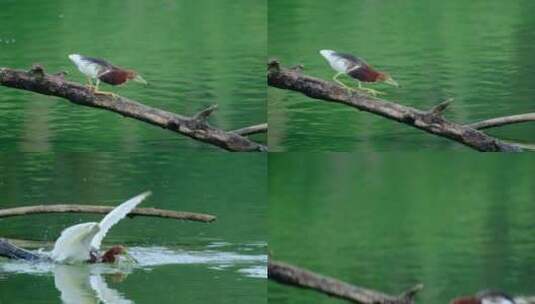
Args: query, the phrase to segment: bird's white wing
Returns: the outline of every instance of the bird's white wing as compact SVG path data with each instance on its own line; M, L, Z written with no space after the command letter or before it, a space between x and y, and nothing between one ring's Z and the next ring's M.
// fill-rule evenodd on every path
M106 235L110 228L121 220L149 195L152 193L149 191L141 194L123 203L118 206L105 216L99 224L100 230L93 239L91 243L92 248L97 250L100 249L101 242Z
M63 230L60 236L56 241L53 249L51 253L51 257L54 261L62 263L74 263L87 261L90 257L90 251L91 243L94 237L99 231L99 223L83 223L81 224L73 225Z
M336 71L342 73L348 73L361 67L362 66L358 61L357 63L357 58L351 55L338 53L332 50L320 50L320 54L327 60L332 68Z
M99 274L90 276L90 284L92 289L96 292L97 296L102 303L107 304L132 304L133 302L125 298L116 290L109 288L102 276Z

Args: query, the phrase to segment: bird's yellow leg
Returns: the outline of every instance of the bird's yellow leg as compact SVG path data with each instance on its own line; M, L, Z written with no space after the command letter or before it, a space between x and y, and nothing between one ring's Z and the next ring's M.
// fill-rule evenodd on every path
M338 81L336 82L342 85L342 86L351 91L359 91L366 92L366 89L364 88L362 88L361 83L360 81L357 81L358 85L358 88L351 87L344 84L340 81ZM338 73L335 77L339 76L340 75L344 73Z
M333 76L333 80L340 85L349 90L355 91L359 91L370 94L374 96L383 94L387 94L386 93L369 88L362 87L362 85L360 81L357 81L358 85L358 88L354 88L347 85L342 82L343 81L338 80L338 77L345 73L337 73L337 74Z
M88 87L92 92L94 89L94 88L92 80L89 76L87 77L88 83Z
M339 76L343 74L343 73L340 72L333 76L333 81L334 81L338 84L347 89L352 89L349 87L341 81L339 80L338 79Z
M358 81L358 89L355 90L357 90L368 93L374 96L379 95L386 94L386 93L369 88L362 87L361 83L362 82Z
M95 90L93 93L96 95L100 95L109 96L113 97L115 99L119 98L117 97L119 96L112 92L101 91Z
M96 85L94 89L93 93L97 95L101 95L110 96L114 98L115 100L117 97L117 95L111 92L99 91L98 89L100 81L98 78L96 81Z
M364 92L368 93L374 96L379 95L386 95L386 93L381 91L376 90L369 88L360 87L359 90L363 91Z

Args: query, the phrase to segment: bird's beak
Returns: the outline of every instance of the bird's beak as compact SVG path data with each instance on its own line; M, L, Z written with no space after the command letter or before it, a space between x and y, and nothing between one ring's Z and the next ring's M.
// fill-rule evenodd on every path
M134 264L139 264L139 263L131 254L130 255L126 249L123 255L127 260Z
M140 75L136 75L134 79L133 80L133 81L146 85L148 85L147 81L143 79Z
M397 87L399 87L399 85L393 78L389 77L390 78L387 78L384 82L387 84Z

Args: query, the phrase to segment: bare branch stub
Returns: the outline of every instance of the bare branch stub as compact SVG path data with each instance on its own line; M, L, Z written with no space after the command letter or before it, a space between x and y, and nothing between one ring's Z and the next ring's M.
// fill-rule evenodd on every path
M412 304L415 294L424 287L420 284L403 293L401 296L393 296L377 291L357 286L301 268L285 263L278 261L274 261L270 259L268 263L268 278L279 283L296 287L314 290L321 293L356 303L365 304Z
M454 100L450 98L438 104L432 108L427 112L430 115L437 116L441 116L443 113L449 106L453 101Z
M218 109L218 105L216 104L209 106L206 108L200 111L192 117L196 120L199 120L203 122L206 122L207 118L216 110Z
M23 90L35 92L41 94L63 98L75 104L106 110L173 131L199 141L210 144L229 151L250 152L262 152L267 150L267 146L255 142L243 136L214 127L207 123L199 124L199 119L173 113L148 106L121 96L114 97L106 95L96 95L86 86L76 83L67 81L59 75L47 75L41 65L34 65L29 72L7 68L0 68L0 85ZM204 113L209 115L209 111Z
M268 124L266 123L262 123L264 124L260 124L242 128L231 131L232 132L243 136L247 136L255 134L264 133L268 132Z
M268 61L267 70L268 68L268 73L272 72L276 72L280 71L280 64L278 60L273 58Z
M475 129L446 120L440 114L446 109L450 102L449 100L436 106L430 111L424 111L367 95L362 93L351 91L336 84L320 79L308 76L294 70L281 68L277 60L271 60L268 65L268 85L276 88L295 91L317 100L342 104L411 126L429 133L455 141L478 151L501 152L517 152L523 150L517 145L506 143Z
M30 70L29 72L34 76L39 78L43 78L45 75L44 68L39 64L34 64Z
M523 114L513 115L508 116L493 118L473 123L466 125L469 127L476 129L484 129L504 126L506 125L522 123L535 121L535 113L527 113Z
M297 65L296 65L290 68L290 69L299 73L302 73L304 70L304 65L300 64L299 64Z
M423 284L418 284L413 287L402 293L399 297L400 298L408 300L406 301L412 302L413 300L413 299L419 291L423 290L424 286Z

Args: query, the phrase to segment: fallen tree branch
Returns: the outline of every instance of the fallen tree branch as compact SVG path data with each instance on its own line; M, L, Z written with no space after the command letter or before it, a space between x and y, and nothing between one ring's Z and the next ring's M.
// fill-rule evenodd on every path
M522 149L517 145L503 142L471 127L451 122L442 117L442 113L450 103L449 99L428 111L424 111L392 102L373 97L356 91L351 91L328 81L303 75L300 68L294 69L281 68L277 60L271 60L268 64L268 85L277 88L296 91L314 99L342 104L411 126L429 133L455 141L480 151L521 151Z
M494 118L466 125L471 128L478 129L484 129L503 126L506 125L526 122L530 122L535 121L535 113L528 113L524 114L514 115L509 116Z
M519 296L514 298L516 304L535 304L535 296L528 296L530 297L523 296Z
M232 132L240 135L245 136L262 133L266 133L268 129L268 125L267 123L263 123L263 124L254 125L252 126L239 129L231 131Z
M365 304L409 304L413 303L413 299L417 292L423 289L423 285L419 284L398 296L389 295L373 290L360 287L332 278L325 276L281 262L270 260L268 266L268 278L279 283L313 290L335 297L356 303Z
M0 209L0 218L33 214L56 213L86 213L107 214L116 207L107 206L66 204L57 204L55 205L44 205L28 206L4 209ZM216 217L212 215L187 212L181 212L152 208L136 208L128 214L128 217L143 216L148 216L201 222L208 223L215 221Z
M226 131L213 127L206 122L206 118L212 113L215 107L211 107L191 117L181 115L148 106L121 96L95 95L90 89L83 85L64 80L64 74L60 73L52 75L46 74L40 65L34 65L30 71L25 71L6 68L0 68L0 85L4 86L62 98L66 99L75 104L107 110L179 133L199 141L211 144L229 151L267 151L267 147L235 133Z
M0 238L0 257L5 257L10 259L23 260L33 261L38 260L42 258L41 256L24 249L18 247L12 244L4 239Z

